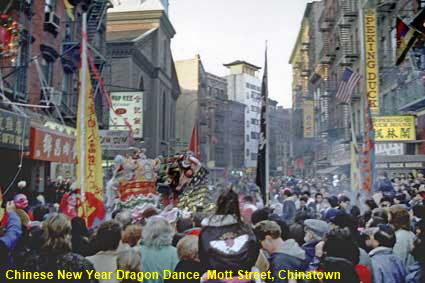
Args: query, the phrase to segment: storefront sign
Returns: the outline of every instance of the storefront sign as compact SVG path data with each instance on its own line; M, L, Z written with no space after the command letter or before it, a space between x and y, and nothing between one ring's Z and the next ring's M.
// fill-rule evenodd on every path
M374 116L373 121L375 133L375 141L411 141L416 140L415 121L414 116Z
M304 138L314 138L314 102L310 100L304 100L303 103L303 114Z
M143 92L112 92L111 97L114 111L116 112L110 111L110 130L129 130L127 125L131 126L134 138L143 138Z
M0 148L6 148L16 150L28 150L29 145L29 141L30 125L28 118L22 116L16 113L0 109Z
M364 32L366 69L366 86L367 96L372 114L379 114L379 84L378 61L377 42L376 13L376 9L372 8L364 9Z
M404 155L405 153L405 148L403 143L376 143L375 148L375 152L377 156L393 156Z
M331 156L331 165L334 166L338 166L347 165L351 163L351 149L349 144L339 144L332 146L332 150L330 154Z
M110 150L121 149L128 149L130 145L130 135L129 131L107 130L102 130L99 132L100 136L101 145L102 149Z
M76 163L76 141L75 137L59 132L48 129L43 128L31 127L30 157L31 159L62 163Z
M380 163L376 164L376 168L379 169L421 169L425 168L425 163L423 162L399 162L397 163Z

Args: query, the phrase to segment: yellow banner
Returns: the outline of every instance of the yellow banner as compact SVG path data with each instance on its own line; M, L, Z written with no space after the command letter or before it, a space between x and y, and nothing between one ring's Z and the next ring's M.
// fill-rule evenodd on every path
M364 32L365 50L366 72L366 91L372 115L373 114L379 114L379 69L378 62L377 39L376 16L376 9L371 8L365 9L364 16Z
M85 88L81 87L80 88L78 107L77 130L77 150L78 154L77 173L77 187L80 191L80 194L82 206L79 207L79 216L83 217L88 221L88 226L92 226L94 218L102 219L104 215L103 198L103 184L102 161L102 154L101 150L98 126L92 89L88 64L86 64L86 70L80 69L80 86L82 86L85 79ZM84 180L84 184L81 184L80 180ZM80 160L82 155L85 160ZM85 77L82 75L85 71Z
M303 133L304 138L314 138L314 102L310 100L304 100L303 103L303 117L304 135Z
M415 120L414 116L373 116L373 122L375 134L375 141L411 141L416 140Z

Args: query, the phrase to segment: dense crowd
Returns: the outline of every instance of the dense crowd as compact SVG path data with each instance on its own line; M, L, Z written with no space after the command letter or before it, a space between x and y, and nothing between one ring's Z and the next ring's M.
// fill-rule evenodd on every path
M351 191L346 180L338 176L330 178L313 178L302 180L295 178L273 178L271 182L270 205L265 206L256 188L247 180L233 181L231 186L221 186L216 202L216 213L206 215L200 206L197 212L187 213L168 207L162 210L154 207L145 210L141 220L134 221L127 210L113 211L112 220L105 221L93 229L88 229L83 218L65 216L40 198L33 205L29 205L25 191L18 191L12 201L8 201L1 213L3 229L0 236L0 270L5 277L7 270L18 271L7 273L17 279L25 279L35 272L52 272L56 275L58 271L82 272L82 278L65 280L63 282L117 283L122 282L170 283L179 282L286 282L402 283L425 283L425 180L423 174L389 176L382 172L375 184L376 191L366 194ZM192 274L197 273L201 278L184 279L166 275L163 270ZM94 278L93 272L112 272L110 277ZM214 277L208 270L229 275L224 278ZM299 278L288 278L289 272L299 273ZM338 272L339 277L326 278L334 272ZM150 276L156 272L160 275L156 279ZM266 274L262 279L253 274Z

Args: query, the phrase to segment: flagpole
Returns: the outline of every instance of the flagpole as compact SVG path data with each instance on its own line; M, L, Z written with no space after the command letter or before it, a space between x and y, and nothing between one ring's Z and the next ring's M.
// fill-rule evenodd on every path
M266 171L265 169L266 175L266 181L265 185L266 185L265 191L266 195L266 206L270 205L270 192L269 188L270 184L269 171L270 167L269 160L269 141L270 137L269 126L269 113L268 92L268 86L267 86L267 90L266 97L267 95L266 102L266 111L265 109L266 115L266 153L265 151L266 157L265 155L266 161ZM266 62L268 62L267 58L268 56L268 42L266 39ZM268 65L267 63L265 67L267 70L263 70L267 73L267 83L268 85Z
M81 195L81 201L84 202L85 198L85 177L86 167L85 169L86 161L85 163L86 158L85 154L86 152L85 145L86 137L86 97L80 97L79 100L80 115L79 119L80 125L80 134L77 138L79 139L80 144L79 161L80 167L79 182ZM82 35L81 58L81 75L80 96L86 96L87 94L86 88L87 84L87 70L88 66L87 45L87 14L85 11L82 16Z

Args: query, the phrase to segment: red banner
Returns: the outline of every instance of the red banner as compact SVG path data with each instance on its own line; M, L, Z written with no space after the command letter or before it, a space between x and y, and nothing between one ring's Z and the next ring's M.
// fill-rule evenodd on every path
M49 130L50 129L31 127L30 150L30 157L31 159L48 161L62 163L76 163L76 142L75 137L57 131Z
M156 186L156 182L146 181L133 181L135 182L130 182L123 185L119 188L121 201L123 202L127 201L130 197L137 196L135 197L142 195L142 196L146 196L149 194L157 194Z

